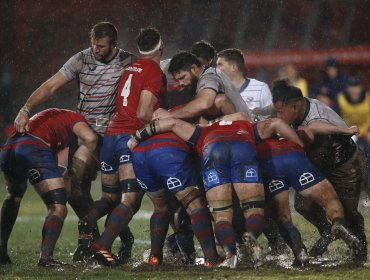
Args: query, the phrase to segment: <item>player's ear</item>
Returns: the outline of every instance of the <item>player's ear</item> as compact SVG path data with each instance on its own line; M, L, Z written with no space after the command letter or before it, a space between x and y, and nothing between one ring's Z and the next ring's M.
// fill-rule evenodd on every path
M117 41L114 41L110 44L114 47L117 47Z

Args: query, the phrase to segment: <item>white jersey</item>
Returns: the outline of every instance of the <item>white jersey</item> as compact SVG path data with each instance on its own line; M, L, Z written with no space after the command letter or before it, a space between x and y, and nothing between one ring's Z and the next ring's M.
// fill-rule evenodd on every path
M262 108L268 106L272 104L272 96L269 88L267 84L263 82L259 81L255 79L249 79L249 77L241 87L240 86L239 92L249 109Z
M212 89L217 93L224 93L228 97L235 107L237 112L246 112L250 114L250 110L248 108L244 103L237 90L233 85L231 81L228 76L221 71L217 69L212 67L208 67L203 73L200 77L197 84L196 92L198 93L202 90L206 88Z

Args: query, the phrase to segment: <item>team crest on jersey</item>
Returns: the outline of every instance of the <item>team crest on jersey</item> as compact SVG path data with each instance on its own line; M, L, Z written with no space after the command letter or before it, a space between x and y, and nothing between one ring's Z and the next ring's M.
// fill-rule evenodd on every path
M278 180L272 180L269 184L269 189L272 194L274 192L285 187L284 183L282 181Z
M182 185L182 183L180 179L173 177L169 177L167 180L167 187L169 190L181 187Z
M113 167L105 162L103 162L105 161L101 162L101 170L106 172L114 170L113 169Z
M130 155L122 155L119 160L120 163L126 163L130 161Z
M259 177L258 170L257 166L245 166L244 168L245 172L244 175L244 179L246 182L250 182L252 183L257 182L259 181Z
M36 180L40 178L41 175L39 171L35 169L30 169L28 172L28 177L31 182Z
M204 174L204 180L207 186L211 187L212 186L219 184L220 182L218 175L215 169L211 169L213 170L206 171Z
M299 179L300 185L303 186L308 184L314 181L315 179L312 173L306 172L302 174Z

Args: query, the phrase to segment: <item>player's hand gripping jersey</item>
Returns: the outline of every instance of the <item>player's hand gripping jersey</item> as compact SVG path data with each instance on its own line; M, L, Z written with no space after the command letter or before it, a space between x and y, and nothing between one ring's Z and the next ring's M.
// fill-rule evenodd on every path
M150 59L139 59L127 67L120 80L117 92L116 107L115 113L109 123L106 133L106 135L115 135L125 133L129 134L142 127L143 123L137 118L137 111L140 99L141 93L144 89L150 92L158 99L155 110L157 109L162 102L165 86L165 78L162 71L157 63Z

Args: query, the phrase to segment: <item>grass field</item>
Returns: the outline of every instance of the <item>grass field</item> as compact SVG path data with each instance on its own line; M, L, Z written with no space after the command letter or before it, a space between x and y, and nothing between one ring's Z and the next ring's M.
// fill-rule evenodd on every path
M44 205L30 185L21 206L20 213L9 242L9 254L14 264L8 265L0 265L0 279L162 279L281 279L285 278L294 279L370 279L370 264L368 263L361 267L348 261L349 253L345 245L338 241L329 246L330 254L318 262L313 261L309 267L301 270L286 268L271 261L256 270L250 269L239 269L235 270L221 269L206 269L202 267L182 267L168 264L158 268L153 268L141 263L142 252L149 248L149 224L148 215L151 209L151 203L146 199L143 204L140 219L134 218L130 225L135 236L134 259L133 264L123 266L115 268L106 268L92 264L72 264L71 255L76 246L77 234L77 219L72 210L69 208L69 214L65 222L63 230L55 251L55 258L71 264L62 268L54 268L50 269L37 267L36 263L38 259L42 226L46 212ZM314 229L298 216L294 214L294 221L301 231L305 242L309 248L318 236ZM0 174L0 200L6 193L2 178ZM99 184L95 183L93 193L94 197L98 197L100 190ZM361 208L366 220L369 221L370 210ZM266 250L266 240L261 236L261 243ZM367 222L367 233L369 233L370 226ZM113 251L117 251L118 241Z

